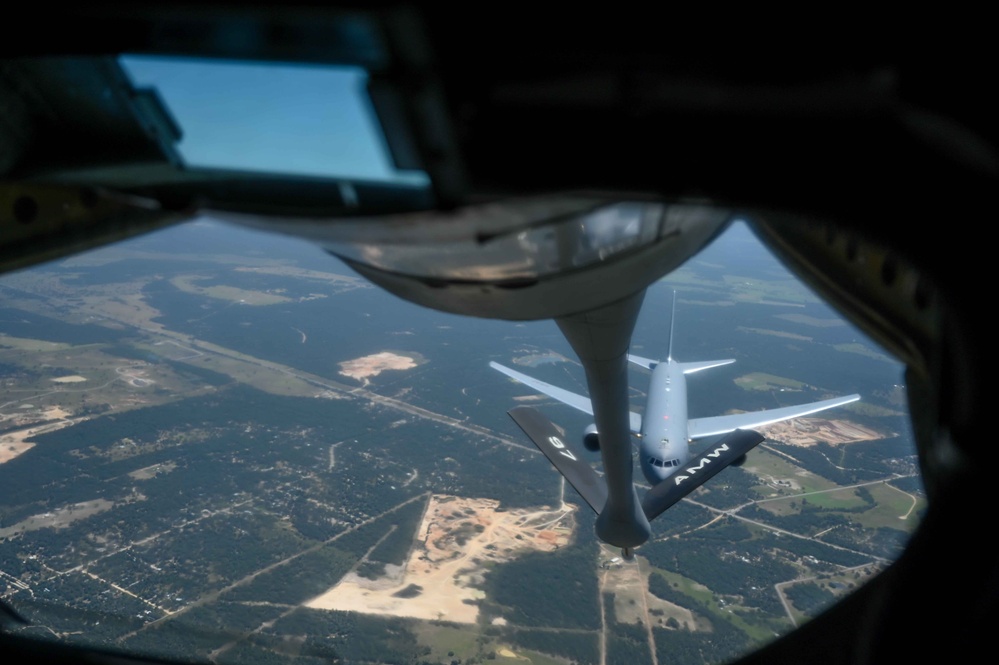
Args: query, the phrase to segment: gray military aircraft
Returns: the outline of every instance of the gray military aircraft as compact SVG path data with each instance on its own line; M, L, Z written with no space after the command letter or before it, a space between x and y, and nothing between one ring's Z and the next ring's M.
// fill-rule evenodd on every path
M747 452L765 439L752 428L807 415L857 401L861 397L856 394L783 408L701 418L687 419L686 374L733 363L734 359L693 362L678 362L672 357L673 320L666 359L658 361L628 354L628 361L652 371L644 414L630 413L630 429L638 440L641 470L652 487L642 499L642 512L650 521L730 464L738 466L745 462ZM607 501L606 484L586 461L571 450L559 429L537 410L530 407L516 407L508 413L599 516ZM590 415L594 413L590 399L528 376L496 362L490 362L491 367L540 392ZM594 452L600 449L599 433L592 423L583 433L584 447ZM694 440L712 440L701 452L692 456L689 443ZM627 556L631 548L623 548ZM673 310L675 320L675 294Z

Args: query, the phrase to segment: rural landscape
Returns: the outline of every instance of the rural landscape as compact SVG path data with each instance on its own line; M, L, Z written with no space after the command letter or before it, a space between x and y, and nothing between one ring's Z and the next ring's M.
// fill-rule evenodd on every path
M673 351L680 360L735 358L737 363L689 379L690 417L785 406L857 391L860 402L760 430L766 438L741 467L727 469L653 522L653 538L628 561L593 535L594 514L505 414L517 404L531 404L560 425L581 456L587 417L489 369L492 359L576 392L586 393L582 370L554 323L466 319L409 305L374 287L317 247L203 220L0 278L0 599L16 618L0 626L27 635L202 663L534 663L538 665L723 662L791 630L859 587L898 557L926 507L909 426L902 367L798 283L741 224L648 292L633 342L633 353L658 358L668 341L671 292L678 291ZM632 370L632 407L644 405L648 372Z

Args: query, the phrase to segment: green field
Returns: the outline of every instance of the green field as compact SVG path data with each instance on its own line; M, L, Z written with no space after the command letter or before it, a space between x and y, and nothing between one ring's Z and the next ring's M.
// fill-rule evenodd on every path
M746 465L758 476L777 479L786 479L796 484L798 488L788 487L757 486L756 490L762 498L771 498L773 494L786 495L795 495L838 488L836 484L820 476L810 473L803 473L801 469L786 458L780 455L769 451L761 446L754 450L750 455Z
M248 290L226 285L215 285L207 287L199 286L194 282L208 278L194 275L182 275L170 280L172 284L182 291L221 300L248 305L261 306L290 302L291 298L273 293Z
M887 527L897 529L909 530L911 524L915 524L926 505L925 498L918 498L914 505L913 496L901 491L886 483L878 483L866 486L868 490L873 497L877 504L877 508L859 514L856 519L864 528L872 528Z
M746 390L766 391L775 389L788 388L795 390L800 390L806 385L802 382L787 378L766 373L754 372L737 378L733 381L740 387Z
M745 608L730 603L702 585L680 575L654 568L652 574L659 574L672 585L677 584L676 590L693 598L707 608L711 615L708 619L712 621L725 621L730 623L747 634L755 641L763 641L773 637L774 631L772 626L768 624L751 621L752 613L738 611ZM704 617L699 617L697 630L710 630L709 626L702 623Z
M72 348L70 344L59 343L32 339L13 337L4 334L0 334L0 349L10 349L20 353L30 353L37 354L61 351Z
M896 362L893 358L886 354L878 352L867 346L857 343L850 343L848 344L838 344L833 347L838 351L856 354L882 361L892 363Z
M829 510L849 510L863 507L869 505L858 496L855 489L851 488L842 488L831 491L826 491L809 494L805 497L810 505Z
M436 622L417 622L414 627L414 631L420 644L429 646L433 652L426 658L439 662L448 662L452 659L459 659L463 661L475 656L479 650L478 640L480 629L473 626L461 626Z

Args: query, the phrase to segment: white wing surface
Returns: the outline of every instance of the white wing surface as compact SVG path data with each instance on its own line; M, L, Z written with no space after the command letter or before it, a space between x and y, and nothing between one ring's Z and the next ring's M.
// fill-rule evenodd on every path
M688 436L693 439L722 434L738 429L749 429L803 416L860 400L860 395L854 394L847 396L800 405L767 410L693 419L688 421Z
M703 370L730 364L735 362L735 359L727 359L723 360L719 360L692 362L677 363L684 374L689 374Z
M533 378L495 362L490 362L490 367L532 388L537 391L590 415L594 415L589 398ZM641 432L641 416L633 411L630 415L630 426L632 431L636 433Z
M652 370L660 362L658 361L631 354L628 354L628 360L634 364L641 366L647 369Z

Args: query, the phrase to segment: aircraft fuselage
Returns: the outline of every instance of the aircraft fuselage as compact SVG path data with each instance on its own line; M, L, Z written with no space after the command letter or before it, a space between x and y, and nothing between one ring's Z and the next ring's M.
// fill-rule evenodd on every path
M671 359L660 361L652 371L641 430L640 455L641 470L649 483L654 486L666 479L689 460L690 454L687 421L687 391L685 375L677 362Z

